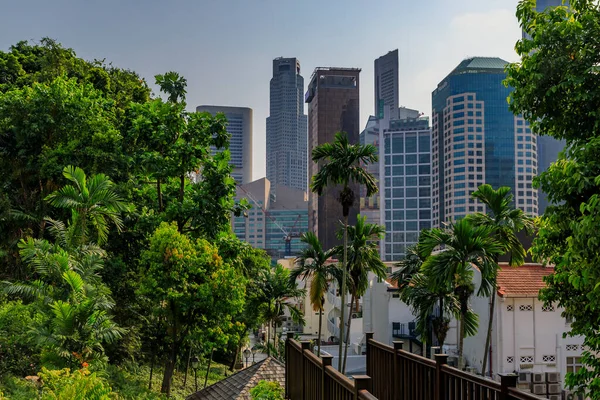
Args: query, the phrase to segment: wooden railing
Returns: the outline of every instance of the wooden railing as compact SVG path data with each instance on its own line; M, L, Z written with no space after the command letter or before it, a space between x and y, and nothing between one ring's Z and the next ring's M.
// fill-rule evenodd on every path
M294 400L378 400L367 391L370 378L362 375L353 376L351 380L339 372L331 365L333 357L329 355L317 356L310 350L310 342L306 341L298 342L293 339L293 333L288 333L286 344L286 398Z
M502 374L500 383L465 372L447 365L448 356L444 354L435 354L435 361L413 354L402 349L403 342L395 341L393 347L374 341L372 332L366 334L367 341L366 362L367 376L354 376L352 381L331 366L332 356L327 355L319 358L310 351L310 343L293 341L293 333L288 333L288 339L286 343L286 397L291 400L475 400L540 400L540 397L516 389L517 374Z

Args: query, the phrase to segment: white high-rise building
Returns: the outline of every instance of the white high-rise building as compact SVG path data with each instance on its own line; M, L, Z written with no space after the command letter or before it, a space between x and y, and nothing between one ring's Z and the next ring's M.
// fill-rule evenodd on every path
M300 73L300 62L295 58L278 58L273 61L273 76L270 82L270 114L266 121L266 177L272 184L271 188L272 194L276 196L277 187L286 186L307 192L308 178L307 170L308 160L307 137L307 117L304 113L304 80Z
M244 184L252 181L252 133L253 113L252 108L209 105L200 105L195 110L199 112L208 112L214 115L220 112L224 114L227 119L227 132L231 135L229 148L231 156L230 163L233 168L231 176L235 179L237 184Z

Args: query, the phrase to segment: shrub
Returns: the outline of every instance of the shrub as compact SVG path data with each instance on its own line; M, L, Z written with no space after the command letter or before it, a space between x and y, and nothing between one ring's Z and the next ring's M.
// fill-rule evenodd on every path
M33 324L35 317L34 305L24 305L19 301L10 301L8 302L0 302L0 376L11 374L21 377L28 375L34 375L39 368L39 354L36 348L29 340L29 329Z
M90 371L86 368L72 372L67 368L59 370L49 370L42 367L42 371L38 374L43 383L41 400L104 400L117 399L116 395L106 381Z
M284 395L284 390L277 381L276 382L261 380L255 387L250 390L251 398L254 400L284 400L283 393Z

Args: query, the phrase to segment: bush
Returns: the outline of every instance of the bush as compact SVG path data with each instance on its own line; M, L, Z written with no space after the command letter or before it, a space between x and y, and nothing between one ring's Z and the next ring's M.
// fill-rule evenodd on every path
M283 393L284 395L284 390L277 381L276 382L261 380L255 387L250 390L251 398L254 400L284 400Z
M35 346L30 341L28 329L33 325L36 313L33 305L24 305L19 301L0 302L0 376L12 374L21 377L35 374L39 368L39 354Z
M48 370L42 367L42 371L38 374L43 383L41 400L108 400L118 398L112 390L108 383L103 379L92 373L86 368L72 372L67 368L60 370Z

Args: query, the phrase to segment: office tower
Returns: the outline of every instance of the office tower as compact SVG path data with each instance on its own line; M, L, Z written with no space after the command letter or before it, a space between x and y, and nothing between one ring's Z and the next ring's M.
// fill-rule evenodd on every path
M308 230L308 204L306 192L293 188L282 186L277 190L278 194L276 199L272 194L272 184L266 177L246 184L236 186L236 200L247 199L252 207L247 211L245 216L232 217L232 226L234 233L239 239L247 242L254 247L265 249L272 258L276 259L288 256L298 256L305 247L304 243L300 241L300 235Z
M304 113L304 104L303 100L304 80L300 73L300 62L295 58L278 58L273 61L273 76L270 82L270 114L266 121L266 177L272 182L272 192L280 186L288 186L306 192L308 181L307 168L308 164L307 153L307 117Z
M361 185L359 190L360 192L360 214L367 217L367 223L380 224L380 203L381 193L379 192L368 198L366 194L367 191L365 186ZM380 141L379 138L380 133L379 130L380 122L375 116L370 116L364 130L359 135L359 144L364 145L371 144L377 149L378 157L380 153L379 146ZM375 179L379 182L381 158L378 163L371 163L366 166L366 170L375 177Z
M235 180L237 184L244 184L252 181L252 133L253 113L252 108L208 105L200 105L195 110L199 112L208 112L215 116L218 113L223 113L227 119L227 131L231 136L229 149L231 154L230 163L232 166L232 176Z
M530 215L538 215L537 191L532 188L532 179L537 173L537 139L525 124L522 118L512 115L506 100L511 90L503 85L505 75L504 69L507 62L498 58L486 58L476 57L464 60L444 79L432 93L432 118L433 226L439 226L444 222L454 221L476 211L485 211L483 206L469 196L482 184L487 183L494 187L509 186L517 197L517 206Z
M360 69L354 68L316 68L311 78L305 98L308 105L308 122L309 154L312 154L312 150L319 145L333 141L336 132L343 131L347 133L349 142L355 144L359 142L359 79ZM341 206L337 199L341 186L326 188L321 197L309 191L309 229L317 234L326 250L342 242L335 236L341 225L343 219ZM354 225L358 211L358 200L359 194L358 185L353 184L352 188L357 199L349 214L349 223ZM314 176L318 171L318 165L310 160L309 165L309 177Z
M374 64L375 80L374 84L375 90L375 112L377 119L383 119L385 115L389 115L390 120L398 118L397 112L399 105L398 101L399 97L399 73L398 50L391 51L375 60Z
M381 224L386 226L386 232L381 251L383 261L395 261L403 259L406 253L406 248L417 243L419 234L422 229L428 229L432 227L431 164L431 131L428 118L418 116L415 117L389 121L389 129L383 130L384 155L383 160L384 178L381 184L383 195L384 213L382 213Z

